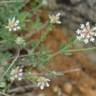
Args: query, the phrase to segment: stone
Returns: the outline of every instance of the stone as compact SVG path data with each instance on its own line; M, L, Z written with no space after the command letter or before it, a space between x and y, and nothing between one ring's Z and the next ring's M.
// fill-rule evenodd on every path
M71 94L73 87L71 83L70 82L66 82L63 87L64 92L68 93L66 94Z

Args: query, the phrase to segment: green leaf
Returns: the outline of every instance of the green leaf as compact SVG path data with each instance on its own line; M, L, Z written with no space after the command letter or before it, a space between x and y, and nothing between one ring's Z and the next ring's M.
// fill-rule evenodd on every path
M31 44L32 48L35 48L37 45L38 40L37 42L37 40L33 40Z
M18 15L18 19L20 20L20 23L24 23L26 18L31 15L30 14L29 12L22 12Z
M39 18L38 17L36 21L31 23L29 30L36 29L37 30L41 28L42 24Z
M4 81L0 82L0 89L3 88L7 87L6 86L6 82L2 82Z
M11 58L12 56L13 55L8 52L5 53L1 53L0 56L0 64L5 64L3 63L5 62ZM3 65L3 66L4 66L5 65Z

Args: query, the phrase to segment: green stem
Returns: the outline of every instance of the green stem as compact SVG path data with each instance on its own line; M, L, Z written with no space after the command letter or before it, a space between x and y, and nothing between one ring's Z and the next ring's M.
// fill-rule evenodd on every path
M77 49L65 50L65 53L69 53L78 52L82 52L87 51L96 50L96 47L91 47L93 48L85 48ZM49 57L48 60L49 60L61 53L62 53L62 50L64 53L64 49L62 49L58 51Z
M34 15L37 11L38 10L42 7L42 3L39 3L39 5L33 9L32 10L32 15Z
M96 50L96 47L90 47L92 48L87 48L75 49L66 50L66 53L79 52L87 51Z
M47 26L47 30L43 35L42 33L39 41L38 41L36 46L37 47L33 48L32 52L36 51L35 50L40 44L41 43L44 41L50 32L50 30L49 30L51 27L51 25L49 25L49 21L46 25Z
M76 43L77 40L75 38L75 40L67 44L66 46L55 53L49 56L50 57L46 60L48 61L59 54L63 52L64 52L64 49L66 53L66 49L70 48L74 43Z

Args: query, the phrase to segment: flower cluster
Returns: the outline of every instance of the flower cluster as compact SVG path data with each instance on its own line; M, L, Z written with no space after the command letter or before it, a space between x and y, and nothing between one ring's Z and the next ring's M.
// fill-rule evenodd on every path
M15 17L14 17L10 19L9 17L8 24L6 27L9 31L14 31L14 32L20 29L21 29L19 25L19 23L20 23L18 19L17 21Z
M59 13L55 14L49 15L50 23L55 24L61 24L60 18L61 14L62 13Z
M42 91L44 88L45 87L49 87L50 86L48 82L50 81L50 79L43 77L39 77L37 81L38 83L37 84L38 88L39 86Z
M26 45L25 40L21 37L17 37L15 41L16 43L16 44L24 46Z
M12 71L10 73L10 80L13 81L17 79L18 80L22 80L23 78L24 72L23 74L23 69L18 67L14 68L16 69L12 69Z
M80 40L81 40L86 44L90 42L94 42L95 41L96 31L96 26L91 27L89 22L85 23L87 24L81 24L79 30L78 28L76 32L77 34L77 39Z
M42 5L47 6L48 5L48 1L46 0L42 0Z

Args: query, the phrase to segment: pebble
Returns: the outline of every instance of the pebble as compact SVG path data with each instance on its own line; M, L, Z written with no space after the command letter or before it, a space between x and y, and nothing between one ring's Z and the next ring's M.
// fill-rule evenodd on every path
M64 82L63 88L64 92L67 92L65 93L70 94L72 91L72 87L73 87L71 83L67 82L65 84Z

